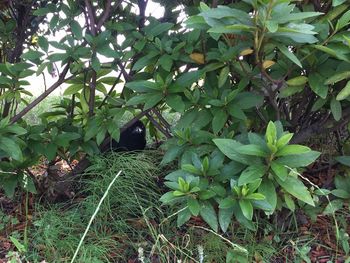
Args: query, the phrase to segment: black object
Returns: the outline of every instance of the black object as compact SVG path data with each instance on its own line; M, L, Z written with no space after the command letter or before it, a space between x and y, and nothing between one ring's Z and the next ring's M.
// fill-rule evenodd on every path
M146 143L146 129L143 123L139 120L122 132L121 131L119 143L118 141L112 140L111 145L112 150L115 151L134 151L141 150L145 149Z

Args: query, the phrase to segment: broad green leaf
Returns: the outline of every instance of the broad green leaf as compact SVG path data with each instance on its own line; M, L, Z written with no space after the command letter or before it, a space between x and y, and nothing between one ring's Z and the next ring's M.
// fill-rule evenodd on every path
M344 71L346 72L342 72L334 75L326 80L325 83L326 85L333 84L334 84L345 79L350 78L350 71Z
M348 25L350 21L350 10L349 10L341 16L337 22L336 27L336 29L337 31Z
M266 26L269 32L274 33L278 30L278 22L277 22L273 20L267 20L266 22Z
M229 226L232 221L233 213L233 207L229 208L219 208L218 216L220 227L223 232L226 232Z
M275 161L274 160L271 164L271 167L276 176L277 176L283 181L285 181L288 175L288 169L283 165Z
M222 153L232 160L236 161L240 163L247 164L251 164L250 158L241 154L237 151L237 148L241 146L242 144L234 140L230 139L213 139L213 141Z
M287 81L285 82L290 86L298 86L305 85L307 83L308 79L306 76L300 76L290 79Z
M339 121L341 119L342 115L342 110L341 103L333 97L330 103L330 107L333 117L336 121Z
M239 201L239 205L241 209L243 214L247 219L251 221L253 216L253 207L250 201L248 200L242 199L240 200Z
M212 123L213 132L216 134L223 128L226 122L228 117L226 112L223 110L217 110L213 118Z
M228 66L225 67L221 69L218 81L218 87L221 88L225 83L229 75L229 73L230 71Z
M246 196L245 195L245 199L252 200L256 200L258 201L265 200L265 196L263 194L259 193L252 193L250 194Z
M330 192L335 196L339 198L346 199L350 199L350 189L347 191L340 189L335 189Z
M263 177L266 172L266 167L262 165L253 165L248 167L244 170L243 171L239 177L238 181L238 185L240 186L251 183L260 178Z
M82 29L80 25L77 21L73 20L72 20L70 24L72 33L73 33L75 37L79 40L81 40L83 38Z
M277 144L278 145L276 145L278 149L282 148L283 147L289 143L293 136L293 133L289 133L285 134L278 139Z
M340 91L336 97L336 100L339 101L343 100L350 96L350 81L348 81L343 89Z
M42 7L44 8L40 8L34 11L33 14L36 16L44 16L48 14L49 12L50 14L50 9L46 7Z
M335 7L340 5L346 2L348 0L332 0L332 6Z
M327 97L328 90L328 86L324 84L324 78L318 73L311 73L309 76L309 81L310 87L312 90L314 92L319 96L324 99Z
M277 139L277 132L275 124L274 124L271 120L268 124L266 131L265 137L267 142L273 145L274 145Z
M39 51L34 50L30 50L25 53L21 55L21 58L28 60L32 60L31 61L38 59L45 54Z
M294 201L290 195L286 193L284 193L284 196L285 202L288 208L293 212L295 211L295 205Z
M341 209L342 209L343 205L344 205L343 200L339 199L334 199L336 200L333 200L329 203L328 204L324 210L323 213L325 215L329 215L333 214L337 211Z
M192 85L192 84L200 79L203 73L199 70L197 70L195 71L187 72L183 74L176 80L176 84L177 84L183 87L188 87Z
M197 200L193 198L189 198L187 204L190 211L192 215L197 216L198 216L201 207L198 201L199 200Z
M288 176L285 181L280 180L278 177L275 178L279 185L286 191L298 199L312 206L315 206L314 202L308 190L301 180L292 176Z
M156 52L150 53L149 54L137 60L137 61L134 65L132 69L136 71L140 70L149 65L151 65L157 61L157 57L155 57L159 55L159 53Z
M190 210L187 208L178 213L177 220L177 226L179 227L181 226L188 221L191 217L192 216Z
M81 84L74 84L72 85L71 85L65 89L64 93L62 94L65 96L67 96L72 95L77 93L81 90L82 90L84 86Z
M231 208L235 205L236 201L235 199L234 199L230 196L227 197L219 202L219 208L225 209L230 208Z
M150 36L155 37L161 34L170 30L174 25L175 24L166 22L164 23L160 23L157 25L151 25L146 28L145 27L145 32L147 36Z
M15 139L16 138L12 138L1 136L0 137L0 149L7 153L10 157L18 161L24 160L23 159L22 151L20 147L17 143Z
M6 178L2 178L1 181L1 187L4 191L7 196L9 197L13 197L16 189L17 185L21 179L20 179L18 175L13 175L11 176ZM1 173L0 175L2 175Z
M277 159L279 163L280 163L287 166L288 167L292 168L301 167L305 167L309 165L315 161L320 155L320 152L314 151L310 151L302 154L285 156Z
M146 94L146 101L144 106L144 110L150 109L151 108L158 104L163 98L163 94L161 93L148 93L150 94Z
M314 45L315 48L328 54L334 57L344 61L349 61L349 59L342 54L328 47L320 45Z
M295 155L305 153L311 151L311 150L309 147L301 145L287 145L279 149L275 155L277 157L289 155Z
M135 91L140 92L150 92L159 91L160 89L159 85L157 83L150 81L133 81L125 84L125 86Z
M213 207L210 203L206 203L202 205L200 212L200 214L204 221L216 232L218 231L218 221L216 213Z
M171 95L166 96L166 103L173 109L178 112L183 113L185 109L185 104L180 95L171 94Z
M41 49L45 51L46 53L47 51L48 53L49 45L47 38L43 37L44 36L39 36L38 39L38 43Z
M264 178L261 183L259 187L258 192L264 195L266 199L266 200L271 206L271 213L273 213L276 208L277 204L277 196L275 187L273 183L270 179L266 178Z
M350 167L350 156L337 156L339 157L335 157L335 160L342 164Z
M267 157L268 153L265 152L263 147L259 145L251 144L247 145L240 146L237 150L238 152L243 154L256 156L263 157Z
M278 49L290 60L301 68L302 68L302 65L300 61L294 54L294 53L285 46L283 45L277 45Z

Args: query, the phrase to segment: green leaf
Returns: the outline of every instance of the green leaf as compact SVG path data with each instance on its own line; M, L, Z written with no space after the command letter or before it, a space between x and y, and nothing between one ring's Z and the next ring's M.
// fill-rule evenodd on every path
M320 152L314 151L310 151L302 154L285 156L277 159L279 163L288 166L286 167L294 168L301 167L305 167L309 165L315 161L320 155Z
M253 216L253 207L250 201L248 200L242 199L240 200L239 201L239 205L241 209L243 214L247 219L251 221Z
M23 157L21 149L19 145L17 144L15 139L13 138L12 138L1 136L0 139L0 149L7 153L10 157L14 159L19 161L23 160Z
M218 81L218 87L221 88L225 83L229 75L230 70L228 66L225 67L221 69Z
M279 185L286 191L298 199L312 206L315 206L314 202L308 190L301 180L292 176L288 176L285 181L280 180L278 177L275 178Z
M250 194L246 196L245 195L245 199L252 200L256 200L258 201L265 200L265 196L263 194L259 193L252 193Z
M349 10L341 16L338 20L336 26L336 30L338 31L349 24L350 18L350 10Z
M34 50L30 50L25 53L21 55L21 58L28 60L32 60L31 61L38 59L45 54L39 51Z
M348 81L344 88L340 91L336 97L336 100L339 101L343 100L350 96L350 81Z
M238 147L242 146L240 143L234 140L228 139L213 139L213 141L222 153L232 160L245 164L251 164L251 159L239 153L237 150Z
M264 147L263 149L260 145L250 144L249 145L245 145L241 146L238 148L237 149L238 152L243 154L256 156L263 157L267 157L268 154L264 151Z
M125 84L125 86L135 91L140 92L149 92L160 91L160 88L158 84L154 82L150 81L133 81Z
M261 183L259 187L258 192L265 196L265 200L271 205L271 213L273 213L276 208L277 204L277 195L275 187L273 183L270 179L266 178L264 178Z
M266 131L265 138L266 136L266 141L269 143L273 145L275 145L275 143L277 139L277 132L275 124L274 124L271 120L268 124Z
M348 0L332 0L332 6L335 7L340 5L346 2Z
M335 160L342 164L350 167L350 156L337 156L339 157L335 157Z
M213 118L212 123L213 132L216 134L223 128L226 122L228 117L226 112L223 110L217 110Z
M306 76L297 76L299 77L295 77L291 79L285 82L290 86L298 86L305 85L307 83L308 79Z
M5 194L9 197L13 197L18 183L19 183L20 179L18 175L13 175L7 178L2 178L1 181L1 187L5 192Z
M146 35L149 36L155 37L161 34L170 30L174 25L175 24L166 22L164 23L159 23L159 24L154 26L152 25L148 26L145 30Z
M185 103L183 101L181 96L179 95L172 95L174 94L166 96L166 102L171 108L180 113L183 113L185 109Z
M344 190L340 189L335 189L330 192L335 196L339 198L346 199L350 199L350 192ZM348 190L350 191L350 189Z
M144 110L150 109L151 108L158 104L163 98L163 94L161 93L149 93L151 94L146 94L145 99L146 97L146 101L144 106Z
M198 216L201 207L199 203L196 199L192 198L189 198L187 204L189 209L192 214L192 215L197 216Z
M328 47L320 45L314 45L315 48L328 54L334 57L344 61L349 61L344 55Z
M176 80L176 84L182 87L187 87L191 86L194 82L198 81L202 76L202 71L198 70L194 71L187 72L183 74Z
M229 226L232 221L233 213L233 207L229 208L219 208L218 216L220 227L223 232L226 232Z
M289 194L285 193L284 196L285 202L288 208L293 212L295 211L295 204L293 200Z
M279 149L275 155L277 157L289 155L295 155L305 153L311 151L311 150L309 147L301 145L287 145Z
M231 208L235 205L236 201L235 199L234 199L230 196L227 197L219 202L219 208L225 209L230 208Z
M162 55L159 59L158 62L163 69L169 72L170 72L173 64L173 60L170 55L166 54Z
M302 68L302 65L298 58L294 55L294 53L285 46L283 45L277 45L278 49L290 60L294 63L301 68Z
M178 213L177 222L177 226L179 227L181 226L188 221L191 217L192 216L190 210L187 208Z
M334 199L336 200L333 200L329 203L328 204L324 210L323 213L325 215L329 215L333 214L337 211L341 209L342 209L343 205L344 205L343 200L339 199Z
M350 78L350 71L346 71L344 72L338 73L327 79L325 82L326 85L333 84L334 84L345 79Z
M41 8L40 8L34 11L33 14L33 15L38 16L44 16L48 14L49 12L50 14L50 12L49 8L45 7Z
M288 169L283 165L282 165L279 163L275 161L274 160L271 164L271 167L276 176L277 176L283 181L285 181L288 175Z
M238 181L238 185L241 186L245 184L251 183L260 178L263 177L266 172L266 167L262 165L253 165L248 167L244 170L243 171L239 177Z
M80 25L77 21L73 20L72 20L70 24L71 30L75 37L79 40L81 40L83 38L82 29Z
M341 119L342 115L342 110L341 103L333 97L330 103L330 107L333 117L336 121L339 121Z
M266 22L266 26L269 32L273 33L277 31L278 29L278 22L277 22L273 20L267 20Z
M97 73L101 68L101 64L98 58L96 57L98 56L93 56L95 57L92 57L91 62L91 66Z
M45 150L44 155L47 157L48 161L52 161L57 155L57 145L53 143L49 143L44 150Z
M216 232L218 231L218 221L216 213L213 207L210 203L206 203L202 205L200 212L200 214L204 221Z
M65 96L69 96L77 93L81 90L82 90L84 86L81 84L73 84L69 86L65 90L63 94Z
M134 65L132 69L133 70L137 71L140 70L149 65L151 65L156 62L157 58L155 57L159 55L160 54L156 52L152 52L145 56L138 59L136 63Z
M314 92L319 96L324 99L327 97L328 90L328 86L324 84L324 78L318 73L311 73L309 76L309 81L310 87L312 90Z
M38 43L41 49L45 51L46 53L47 51L48 53L49 45L47 38L43 37L44 36L39 36L38 39Z
M276 145L278 149L279 149L283 147L289 143L293 136L293 133L288 133L283 135L278 139L277 144L278 145Z

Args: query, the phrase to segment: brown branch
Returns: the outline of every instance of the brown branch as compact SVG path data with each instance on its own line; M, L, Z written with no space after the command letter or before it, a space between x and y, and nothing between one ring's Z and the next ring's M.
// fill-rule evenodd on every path
M110 15L111 7L111 2L112 2L111 0L107 0L106 4L105 9L100 17L100 18L96 26L96 29L99 30L100 30L102 26L109 16ZM120 5L120 2L119 3Z
M11 119L11 124L15 123L16 122L20 119L26 114L33 108L38 104L50 94L63 83L67 80L65 77L68 72L70 64L71 63L68 63L61 73L56 83L55 83L48 89L39 96L32 102L20 112Z
M92 70L92 76L91 81L89 85L90 89L89 106L89 116L92 116L94 112L95 102L96 85L97 79L97 74L95 70Z
M165 135L168 139L172 137L172 135L157 122L148 112L146 115L147 117L156 128Z
M90 26L90 30L93 36L96 36L97 31L96 30L95 11L94 13L93 7L89 0L85 0L85 5L87 9L89 21Z

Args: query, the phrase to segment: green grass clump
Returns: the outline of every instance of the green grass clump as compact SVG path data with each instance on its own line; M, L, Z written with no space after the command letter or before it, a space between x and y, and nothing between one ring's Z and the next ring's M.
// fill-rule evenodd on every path
M43 259L49 262L69 262L90 219L100 199L111 181L118 171L122 169L122 173L113 186L101 207L86 237L76 262L109 262L117 260L123 262L127 257L137 257L137 249L141 246L147 246L152 243L152 237L145 221L146 216L149 222L155 222L164 217L159 209L160 205L159 199L161 195L157 182L157 178L161 173L158 167L159 157L158 152L143 152L135 154L126 153L122 154L112 153L106 156L96 158L82 181L85 196L84 200L67 208L67 205L60 204L45 208L39 206L35 220L35 230L32 235L33 252L31 257Z

